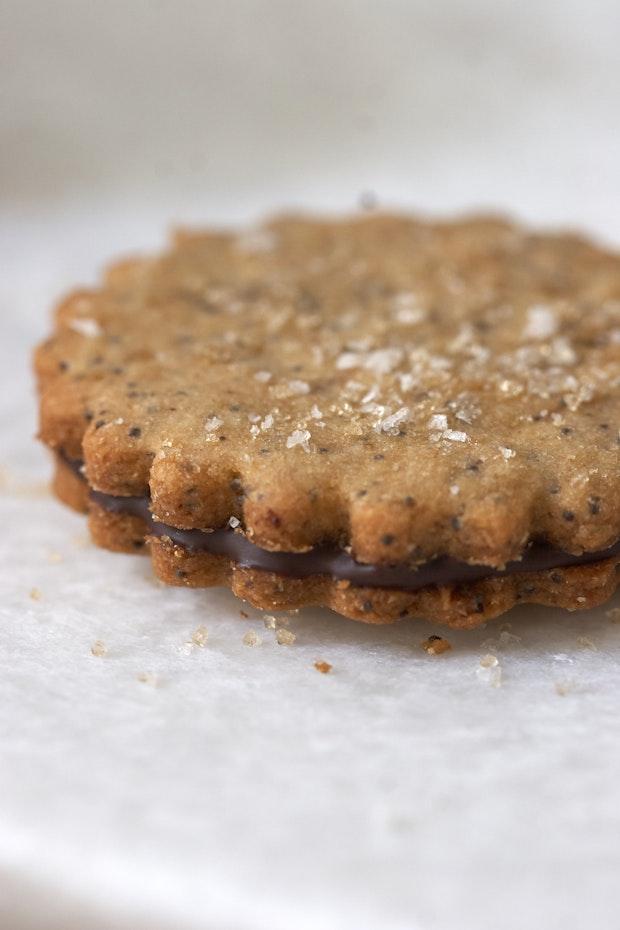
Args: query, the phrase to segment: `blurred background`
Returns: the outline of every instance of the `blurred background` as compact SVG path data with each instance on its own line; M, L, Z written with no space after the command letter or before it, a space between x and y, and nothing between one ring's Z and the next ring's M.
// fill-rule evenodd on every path
M3 0L1 152L4 208L17 213L44 209L64 214L89 202L115 214L120 237L136 210L145 210L156 224L151 235L160 235L163 222L246 218L287 205L336 210L354 208L363 192L374 192L380 203L448 213L472 207L507 209L536 222L580 224L619 239L620 147L619 4L611 0L542 0L527 4L505 0L166 0Z

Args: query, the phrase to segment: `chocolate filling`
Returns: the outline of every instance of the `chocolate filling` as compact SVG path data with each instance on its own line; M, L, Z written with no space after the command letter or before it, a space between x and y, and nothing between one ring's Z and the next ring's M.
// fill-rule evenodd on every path
M324 575L347 581L356 586L389 588L413 591L429 585L454 585L489 578L589 564L602 561L620 555L620 540L604 550L575 555L541 542L530 543L519 560L508 562L502 570L483 565L471 565L448 556L440 556L418 566L367 564L360 563L342 549L331 546L319 546L302 553L270 551L255 545L242 534L229 527L208 531L197 529L177 529L153 518L148 497L124 497L107 494L90 489L90 499L109 512L140 517L147 525L149 535L168 538L183 548L227 556L240 566L262 570L296 578ZM63 461L83 480L82 463L63 456Z

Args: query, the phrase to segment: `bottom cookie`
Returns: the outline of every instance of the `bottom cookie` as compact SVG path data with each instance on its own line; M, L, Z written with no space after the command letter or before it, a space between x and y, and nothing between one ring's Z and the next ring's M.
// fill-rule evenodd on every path
M139 515L110 508L110 501L100 494L93 500L87 484L75 467L57 455L53 489L59 498L74 509L88 513L91 535L96 544L113 551L130 552L149 551L157 577L167 584L194 587L227 586L239 597L260 609L283 610L311 606L325 606L351 619L380 624L407 618L426 619L455 628L470 629L504 613L517 603L532 603L571 610L591 608L604 602L612 596L620 581L620 547L615 547L611 557L589 563L496 575L456 584L429 584L414 590L402 590L394 587L364 586L325 573L297 577L239 564L229 556L183 545L166 534L154 535L152 524Z

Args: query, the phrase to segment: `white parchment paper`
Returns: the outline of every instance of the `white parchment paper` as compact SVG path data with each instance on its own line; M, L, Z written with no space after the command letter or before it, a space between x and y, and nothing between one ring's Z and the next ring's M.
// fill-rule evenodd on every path
M258 614L222 590L192 591L159 587L145 558L108 554L89 545L83 520L53 500L46 489L50 463L36 443L29 351L48 329L48 308L61 292L80 282L89 284L103 262L126 251L159 248L171 222L235 221L293 201L316 208L347 209L370 187L387 203L447 212L487 203L538 223L582 225L606 241L620 243L617 4L536 4L536 11L503 3L157 4L157 17L146 5L102 4L9 2L11 25L2 127L7 186L2 208L0 302L0 927L11 930L255 930L617 930L620 905L620 627L608 613L620 600L585 614L522 607L478 632L447 635L453 649L440 657L427 656L419 644L434 629L422 622L370 628L315 609L292 617L293 645L279 645ZM209 632L204 648L191 642L200 624ZM254 648L242 643L250 629L262 639ZM479 660L490 653L499 664L485 671ZM334 667L324 676L313 667L318 659Z

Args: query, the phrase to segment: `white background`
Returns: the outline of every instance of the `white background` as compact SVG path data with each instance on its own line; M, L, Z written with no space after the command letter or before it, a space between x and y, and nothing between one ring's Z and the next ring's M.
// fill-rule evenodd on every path
M317 610L291 620L297 643L279 647L254 610L246 621L228 592L161 589L152 579L147 560L106 554L85 544L83 521L54 503L45 490L48 460L31 438L36 426L28 352L47 329L50 305L68 287L93 281L104 261L126 251L160 248L171 223L239 222L290 205L333 211L354 209L362 192L373 191L381 204L445 214L478 207L507 211L536 224L581 226L605 241L620 245L620 6L614 2L427 2L108 0L3 0L0 60L1 259L0 282L1 575L0 622L0 927L71 930L430 930L617 929L620 855L620 630L602 610L580 615L524 608L507 617L520 641L497 643L500 627L450 637L453 651L435 660L419 649L427 624L370 629ZM496 652L503 675L500 689L476 675L481 655ZM205 649L185 645L200 622L210 630ZM264 643L254 650L241 643L247 629L257 629ZM316 658L334 664L327 677L313 670ZM90 654L94 640L106 642L105 657Z

